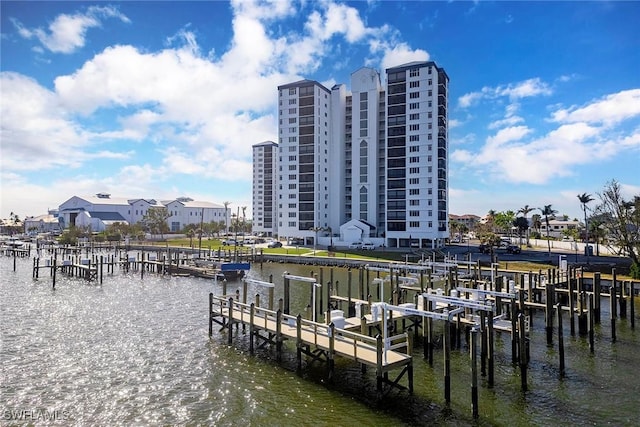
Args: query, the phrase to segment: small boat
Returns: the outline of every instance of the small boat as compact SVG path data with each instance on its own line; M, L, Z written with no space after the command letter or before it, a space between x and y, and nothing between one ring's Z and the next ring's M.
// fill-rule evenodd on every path
M22 246L26 243L22 241L17 239L10 239L4 243L9 247L18 248L22 247Z

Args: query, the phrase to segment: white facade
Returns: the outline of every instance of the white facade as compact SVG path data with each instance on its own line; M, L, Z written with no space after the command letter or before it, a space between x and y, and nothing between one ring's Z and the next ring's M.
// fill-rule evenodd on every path
M167 221L170 231L179 231L187 225L223 221L228 217L230 211L223 206L207 202L200 202L185 198L181 198L171 201L159 202L153 199L137 199L117 198L105 193L100 193L93 196L86 197L74 196L60 205L59 210L60 223L62 228L67 228L71 226L90 226L92 231L103 231L110 224L117 222L135 224L141 221L151 208L166 208L171 215Z
M253 146L253 184L252 207L253 216L252 229L253 234L259 234L271 237L277 235L278 231L278 193L276 189L278 182L278 144L271 141L266 141Z
M361 68L351 75L351 93L340 83L329 91L316 81L305 80L278 87L279 107L279 142L277 194L279 236L305 238L306 243L325 239L329 229L334 237L342 225L352 220L361 220L373 226L370 232L372 238L383 238L387 247L440 247L448 236L448 75L433 62L413 62L386 70L387 84L383 86L378 72L370 68Z
M277 190L278 194L278 218L277 227L279 236L304 238L308 242L312 242L319 228L328 228L329 214L329 192L330 114L330 91L316 81L304 80L278 87L279 107L279 137Z
M194 224L199 225L202 223L208 223L213 222L226 224L230 214L230 210L221 205L208 202L194 201L187 199L178 199L165 204L170 216L167 221L170 232L177 232L183 229L187 225Z

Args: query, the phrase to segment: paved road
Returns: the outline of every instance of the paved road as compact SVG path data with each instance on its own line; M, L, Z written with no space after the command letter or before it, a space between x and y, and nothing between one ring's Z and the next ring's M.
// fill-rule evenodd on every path
M497 249L495 253L499 261L519 261L542 262L551 263L557 266L561 255L564 256L569 264L591 265L626 266L630 266L630 260L627 258L611 256L597 256L593 255L588 257L583 254L565 250L552 249L550 254L547 248L523 248L521 254L508 254L504 248ZM481 254L478 248L479 241L472 241L468 243L454 244L448 246L443 250L445 253L458 254L458 258L464 257L470 251L472 261L478 260L489 263L492 257L488 254Z

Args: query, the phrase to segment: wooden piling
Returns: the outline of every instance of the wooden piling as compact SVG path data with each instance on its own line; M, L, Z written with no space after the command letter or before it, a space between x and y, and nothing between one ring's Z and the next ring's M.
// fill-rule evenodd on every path
M234 323L233 318L233 298L229 298L228 301L228 314L229 312L228 319L228 344L230 345L232 344L233 332L233 327L232 327Z
M478 380L477 357L477 338L478 332L475 327L471 329L471 389L472 411L473 418L476 419L479 417L478 404Z
M518 316L519 342L519 359L521 378L521 391L526 392L528 388L527 383L527 365L528 367L527 357L526 342L525 317L524 313L519 313Z
M211 339L213 332L213 293L209 293L209 336Z
M444 394L445 400L447 407L450 406L451 400L451 386L450 363L451 342L450 333L450 324L449 320L445 320L444 324L443 339L443 345L444 349L443 353L444 359Z
M594 353L594 298L593 294L588 294L588 333L590 353Z
M296 318L297 322L296 323L296 332L297 336L296 343L296 350L297 364L296 371L298 375L301 375L302 369L302 347L303 343L302 338L302 317L299 313Z
M559 365L559 374L560 378L563 378L565 374L565 368L564 345L563 335L562 314L562 307L559 302L556 307L558 322L558 343Z
M635 299L634 284L632 280L630 283L630 319L631 317L630 325L632 329L635 329Z
M494 334L493 313L489 312L487 319L487 340L488 352L487 357L488 371L487 384L488 388L493 388L494 384Z
M613 274L614 279L610 288L610 314L611 332L612 342L616 342L616 321L617 315L616 310L617 304L616 299L617 293L616 289L615 274Z
M255 303L251 303L250 308L249 324L250 344L250 354L253 354L254 352L255 324Z

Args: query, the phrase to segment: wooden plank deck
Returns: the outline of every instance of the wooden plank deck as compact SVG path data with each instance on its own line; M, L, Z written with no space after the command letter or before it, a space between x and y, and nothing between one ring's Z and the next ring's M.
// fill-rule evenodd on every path
M298 371L301 370L303 353L310 357L313 361L325 359L329 367L329 380L333 378L334 357L338 356L352 360L362 365L363 372L366 366L373 366L376 372L378 397L383 394L383 384L389 385L387 392L393 388L406 389L413 393L413 360L411 354L411 343L409 334L401 334L384 339L379 335L375 338L344 329L336 328L334 324L328 325L304 319L299 315L295 317L284 314L279 310L275 311L238 302L227 296L215 297L210 293L210 308L209 333L211 337L213 322L218 323L228 334L229 343L231 345L234 327L241 324L244 332L249 325L250 347L252 354L254 339L262 339L264 343L275 344L279 361L283 341L290 340L296 342ZM394 380L389 379L389 372L395 369L402 370ZM400 385L398 381L406 375L408 383L407 387ZM267 336L260 335L261 331L266 332Z
M376 339L368 336L355 333L346 328L341 329L335 328L334 353L371 366L376 366L378 362L378 353L376 345ZM301 339L303 343L324 350L330 350L330 327L325 324L304 320L301 326ZM276 312L270 310L254 307L253 326L271 333L277 333L277 327ZM411 361L411 356L405 353L388 350L382 364L384 368L392 368L398 365L403 365ZM280 325L280 334L289 339L298 339L296 317L283 315L283 320ZM232 320L246 325L250 324L250 306L235 301L231 316ZM229 320L229 306L223 306L220 315ZM379 324L381 320L375 321L371 320L371 315L367 315L369 319L368 325ZM356 318L350 318L354 325L357 319L357 329L361 327L360 320Z

